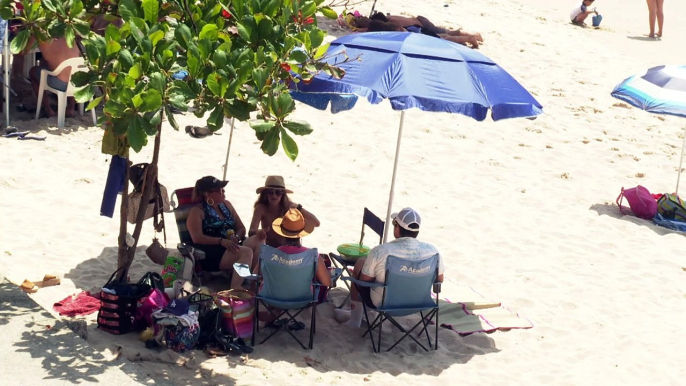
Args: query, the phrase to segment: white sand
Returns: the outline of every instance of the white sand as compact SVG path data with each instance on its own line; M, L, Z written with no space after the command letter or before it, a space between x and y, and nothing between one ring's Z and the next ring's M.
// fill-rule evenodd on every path
M596 5L604 16L601 30L574 28L567 18L575 1L549 2L538 0L467 2L402 0L378 2L384 12L421 14L439 23L482 32L487 43L480 49L512 74L543 103L545 114L535 121L478 122L462 116L407 111L394 208L412 206L423 215L422 239L437 244L446 260L447 287L465 283L534 321L534 329L465 337L443 329L437 353L421 353L414 344L404 343L390 353L372 356L370 342L334 323L330 307L321 307L314 351L303 351L285 335L259 348L248 359L222 358L207 360L197 351L192 360L149 352L131 335L121 339L90 328L88 339L117 365L116 345L125 345L123 357L138 361L160 383L245 384L375 384L459 382L465 384L554 384L558 385L681 384L686 375L683 325L686 318L683 236L630 216L622 216L613 203L621 187L646 186L654 193L674 191L684 119L652 115L625 105L610 96L611 89L629 75L655 65L684 62L682 37L686 32L686 4L668 0L665 38L658 42L630 38L647 33L647 11L644 1L597 0ZM54 120L15 123L49 137L46 142L0 140L0 208L3 224L0 243L7 278L18 283L54 272L64 277L62 286L43 289L31 296L47 308L67 295L103 284L116 265L117 219L98 217L109 157L99 152L102 130L87 127L87 117L64 130L53 129ZM333 115L300 105L294 118L307 120L315 126L314 134L297 139L302 153L294 164L280 152L272 158L263 155L248 125L237 125L230 162L228 196L246 223L250 220L256 189L268 174L283 174L297 201L316 214L323 224L306 242L324 252L333 251L338 244L358 240L363 206L385 216L399 116L387 103L374 107L362 102L351 112ZM210 174L221 178L228 133L199 141L165 126L162 137L161 180L170 190L191 185L199 177ZM134 280L152 266L141 253L132 273ZM170 214L169 246L179 240ZM150 159L151 146L132 159L139 163ZM147 223L140 244L147 245L153 234ZM191 116L179 119L182 125L201 122Z

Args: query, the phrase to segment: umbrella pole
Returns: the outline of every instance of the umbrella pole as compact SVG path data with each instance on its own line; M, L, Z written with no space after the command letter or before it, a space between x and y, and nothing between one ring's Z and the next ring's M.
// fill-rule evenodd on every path
M3 71L4 69L4 84L5 88L4 93L4 105L5 107L4 112L6 120L6 128L10 126L9 111L9 101L10 99L9 94L10 90L9 83L9 69L10 65L9 60L9 49L8 40L9 30L8 26L9 24L7 21L4 33L3 49L4 61Z
M401 113L397 143L391 185L389 197L389 201L387 210L387 214L385 223L384 232L383 242L385 243L387 241L389 230L392 227L389 226L394 194L394 188L398 163L400 146L401 144L403 124L404 124L404 116L405 112L404 109Z
M684 148L686 145L686 131L685 129L684 136L682 143L682 148L678 173L677 184L675 194L678 195L679 184L680 182L680 178L684 156Z
M234 128L235 118L232 118L231 125L230 134L227 151L224 167L223 165L223 176L222 180L225 181L226 179L228 163L232 139Z

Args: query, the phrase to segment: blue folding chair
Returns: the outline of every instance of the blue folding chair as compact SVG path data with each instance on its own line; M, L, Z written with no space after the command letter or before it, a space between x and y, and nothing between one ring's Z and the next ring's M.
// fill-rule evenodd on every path
M343 278L343 280L349 280L359 287L383 288L382 304L378 307L371 303L363 302L364 315L367 322L367 330L363 336L369 334L375 353L381 352L381 341L382 325L384 321L388 320L405 334L392 345L386 352L392 349L408 336L427 352L429 350L410 333L420 326L424 326L419 334L425 333L429 346L433 346L429 335L428 328L431 321L435 322L435 350L438 345L438 313L439 309L438 296L441 284L438 280L438 253L429 258L422 260L412 260L404 259L394 256L388 256L386 264L386 274L385 283L378 283L361 281L353 278ZM421 319L411 329L407 330L394 319L397 317L408 316L416 313L420 314ZM371 323L368 314L368 308L378 312L377 316ZM378 328L378 343L374 339L372 331ZM431 295L432 291L437 295L435 301Z
M379 244L383 242L383 237L385 222L382 220L367 208L365 206L363 217L361 236L359 244L363 246L363 242L365 234L365 226L367 226L379 236ZM329 255L333 264L339 269L345 272L349 277L353 277L352 270L355 264L355 261L345 259L344 257L331 252ZM346 302L350 296L349 294L338 307L342 307ZM344 282L350 291L350 285L344 280Z
M298 254L287 254L273 247L262 245L260 252L260 275L258 279L259 287L257 296L256 309L254 320L254 333L252 339L252 345L254 346L257 333L259 329L258 322L260 302L268 309L276 321L284 315L288 316L288 323L281 328L275 328L260 344L266 341L281 330L285 330L305 349L313 349L313 338L316 326L316 312L317 296L320 285L314 282L318 261L318 250L314 248ZM304 310L312 306L312 314L310 324L309 345L306 347L287 326L290 323L298 323L295 318ZM293 315L290 311L297 311Z

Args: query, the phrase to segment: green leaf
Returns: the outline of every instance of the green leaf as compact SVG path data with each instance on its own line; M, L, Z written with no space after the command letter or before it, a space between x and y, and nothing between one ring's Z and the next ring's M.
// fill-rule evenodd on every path
M332 20L336 20L338 18L338 14L334 10L327 6L325 7L321 7L319 10L325 17Z
M234 100L233 102L224 104L225 116L234 118L240 121L245 121L250 119L250 112L254 110L248 103L242 101Z
M215 72L213 72L207 77L206 82L207 86L211 92L215 95L220 97L222 96L221 91L220 80L221 82L221 76Z
M127 106L111 99L106 102L103 111L104 113L112 116L113 117L120 117L124 115Z
M312 1L306 1L300 9L301 10L303 19L304 19L309 16L313 16L316 11L316 4Z
M165 93L166 84L166 80L163 74L159 72L155 72L149 75L149 84L151 88L156 90L161 94Z
M81 87L86 85L90 83L96 78L96 74L94 73L83 71L78 71L80 72L76 72L71 75L71 82L77 87Z
M271 131L267 132L266 136L264 138L262 143L261 148L266 155L273 156L277 152L279 145L280 140L279 135L280 132L278 128L274 127Z
M54 13L58 11L57 10L53 0L43 0L41 3L46 9Z
M70 9L69 14L70 15L72 19L74 19L80 16L84 9L83 3L79 0L74 0Z
M330 46L330 43L326 43L326 44L319 46L316 51L314 57L315 60L322 59L320 58L324 57Z
M128 73L129 77L130 77L135 80L137 80L141 77L143 72L142 71L140 63L136 63L133 67L131 67Z
M119 29L113 24L109 23L105 29L105 38L107 41L114 40L119 40L121 36Z
M228 63L228 57L225 51L224 51L220 49L216 51L215 51L213 55L213 61L215 65L217 68L221 68L223 69L227 67Z
M290 60L293 60L299 63L302 63L308 60L308 57L306 53L300 50L295 50L291 52L290 56Z
M141 112L147 112L159 110L162 105L162 98L160 92L155 89L149 89L141 94L142 99L144 103L137 109Z
M83 103L88 102L93 98L94 94L93 86L92 85L88 85L78 89L74 92L74 97L77 103Z
M306 122L302 121L288 121L283 124L285 128L292 132L293 134L303 136L301 135L306 135L311 134L313 130L310 124Z
M208 118L207 121L208 128L213 132L219 130L223 126L224 120L224 115L222 106L217 106L212 112Z
M250 127L254 130L259 133L267 132L271 130L276 125L276 121L254 120L250 120L249 123Z
M127 131L127 136L131 147L134 151L139 152L147 143L147 134L144 129L140 124L140 122L137 118L137 116L132 118L132 122Z
M106 48L106 52L108 56L116 53L120 51L121 50L121 46L117 41L111 40L112 41L108 41Z
M132 55L130 51L126 48L119 51L119 61L121 65L121 70L127 72L131 69L134 64L134 60Z
M159 8L159 4L157 0L143 0L142 5L144 13L145 20L149 22L149 23L153 25L157 23Z
M309 35L310 37L311 47L308 47L308 49L314 48L315 47L319 47L323 42L325 35L324 31L323 31L319 29L314 29L310 31Z
M26 47L28 43L30 35L30 29L24 29L16 35L14 39L11 41L10 46L11 51L13 54L17 54L23 51Z
M98 106L103 99L105 97L101 96L94 99L87 105L86 110L87 111L89 111L93 109Z
M294 162L298 155L298 147L295 141L288 134L283 128L280 129L281 137L281 141L282 147L287 156Z
M74 30L72 26L70 25L65 28L64 37L66 41L67 46L70 48L74 46L75 36Z
M239 35L242 39L249 43L251 42L251 30L250 30L243 24L239 23L238 22L236 26Z
M179 130L179 126L169 106L165 106L165 114L167 118L168 121L174 130L178 131Z
M171 95L168 99L169 103L174 107L182 111L186 111L188 110L188 106L185 98L182 94L178 93L176 93Z
M90 25L86 22L82 20L76 19L77 20L73 20L73 25L75 30L78 35L86 39L90 31Z
M154 32L149 36L149 37L153 47L157 45L157 44L164 36L165 35L163 31L159 30Z
M180 24L175 30L174 35L178 42L184 49L188 50L188 42L192 40L192 36L190 28L184 24Z
M183 81L179 80L174 80L173 84L174 88L173 87L174 92L178 93L184 96L185 99L193 99L196 97L196 93Z
M283 92L278 96L277 101L279 111L277 114L279 118L285 117L293 111L295 107L295 104L289 92Z
M138 8L133 0L121 0L118 4L119 13L123 20L128 22L135 17L140 17Z
M200 32L199 37L200 40L205 39L209 39L207 40L213 41L217 40L218 36L218 29L216 25L214 24L206 24L202 29Z

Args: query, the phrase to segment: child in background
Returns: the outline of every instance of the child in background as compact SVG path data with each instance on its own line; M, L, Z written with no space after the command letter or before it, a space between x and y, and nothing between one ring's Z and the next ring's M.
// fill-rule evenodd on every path
M571 22L576 25L585 26L585 19L592 13L598 14L595 7L591 8L595 0L583 0L580 6L575 6L571 13Z

